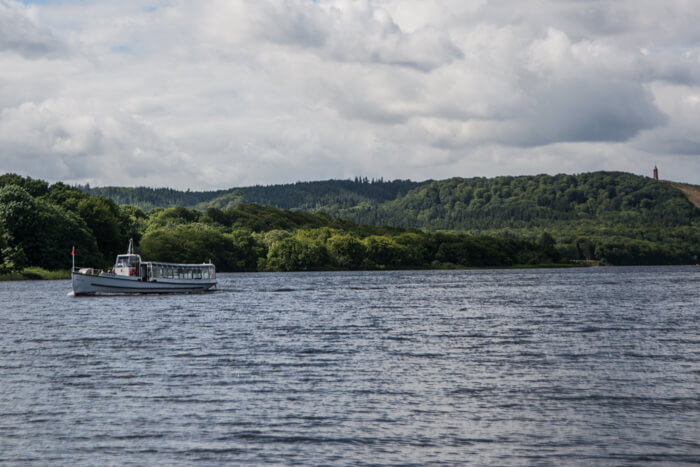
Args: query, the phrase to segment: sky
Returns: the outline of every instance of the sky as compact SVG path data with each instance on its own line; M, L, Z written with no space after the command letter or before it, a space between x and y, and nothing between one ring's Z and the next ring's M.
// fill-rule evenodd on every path
M200 190L357 177L416 180L619 170L649 176L658 165L661 178L700 185L700 0L355 0L52 0L30 1L0 0L0 173L11 172L55 182Z

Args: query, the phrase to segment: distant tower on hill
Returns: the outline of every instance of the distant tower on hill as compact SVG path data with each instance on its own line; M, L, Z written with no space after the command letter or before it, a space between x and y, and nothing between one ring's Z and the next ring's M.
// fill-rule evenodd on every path
M657 166L655 166L653 172L653 179L655 180L659 180L658 174L658 170Z

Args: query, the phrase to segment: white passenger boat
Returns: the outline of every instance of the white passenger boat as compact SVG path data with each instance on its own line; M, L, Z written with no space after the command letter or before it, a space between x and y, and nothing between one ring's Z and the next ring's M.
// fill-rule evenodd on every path
M76 268L74 264L75 260L75 248L73 252L72 285L74 295L129 293L182 293L205 292L217 286L215 266L211 262L200 264L182 264L158 262L144 262L139 255L133 253L133 242L130 241L127 254L117 256L116 263L112 271L106 272L90 268Z

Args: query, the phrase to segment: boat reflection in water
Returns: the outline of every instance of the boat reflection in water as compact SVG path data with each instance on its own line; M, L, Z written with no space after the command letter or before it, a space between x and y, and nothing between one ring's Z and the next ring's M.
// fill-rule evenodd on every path
M74 295L129 293L182 293L203 292L215 288L217 283L215 266L211 262L200 264L184 264L157 262L144 262L139 255L133 253L133 241L130 240L127 254L118 255L114 269L110 272L105 272L91 268L72 268L72 286Z

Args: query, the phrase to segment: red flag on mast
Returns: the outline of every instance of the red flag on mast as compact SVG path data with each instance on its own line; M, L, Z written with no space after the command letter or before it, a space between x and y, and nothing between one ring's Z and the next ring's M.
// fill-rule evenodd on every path
M71 254L73 257L75 253L75 247L73 246Z

